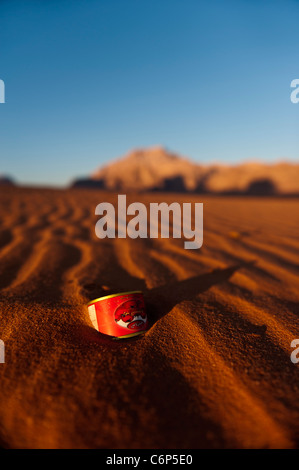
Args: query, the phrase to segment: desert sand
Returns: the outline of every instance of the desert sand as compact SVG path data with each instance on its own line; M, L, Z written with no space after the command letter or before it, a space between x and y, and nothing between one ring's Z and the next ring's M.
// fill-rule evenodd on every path
M0 337L5 343L6 363L0 365L0 437L1 447L18 448L289 448L299 447L299 365L290 361L291 341L299 336L299 199L210 197L169 194L128 194L128 202L204 202L204 244L200 250L185 250L180 239L98 240L93 229L98 218L93 214L97 204L106 200L117 205L117 194L91 190L60 190L20 188L0 188ZM150 324L146 334L130 339L115 341L97 332L89 320L86 302L107 293L140 290L144 292Z

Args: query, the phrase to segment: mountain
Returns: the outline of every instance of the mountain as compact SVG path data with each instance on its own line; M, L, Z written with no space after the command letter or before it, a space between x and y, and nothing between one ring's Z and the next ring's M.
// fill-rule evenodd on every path
M152 147L145 149L137 149L120 158L100 168L91 174L88 178L76 180L72 186L78 187L101 188L120 192L139 191L161 191L229 194L271 195L280 194L299 194L299 164L284 162L272 164L257 162L242 163L237 165L224 165L220 164L206 165L200 165L165 149L161 147Z
M201 167L185 158L179 156L166 150L161 147L154 147L147 149L137 149L128 154L124 157L105 166L94 172L91 176L92 179L101 180L105 183L106 188L115 190L116 189L127 191L136 190L162 190L173 186L185 191L190 191L195 190L201 173Z
M267 194L292 194L299 193L299 164L283 162L272 164L268 164L256 162L244 163L237 165L229 166L219 165L210 174L206 181L205 188L208 192L237 192L260 195Z

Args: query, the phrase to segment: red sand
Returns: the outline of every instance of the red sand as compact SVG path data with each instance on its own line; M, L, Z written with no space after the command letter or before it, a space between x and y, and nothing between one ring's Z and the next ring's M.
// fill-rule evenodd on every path
M1 209L0 248L0 339L5 340L6 364L0 364L0 439L3 447L26 448L275 448L299 447L299 366L290 361L291 341L299 336L299 293L298 289L299 255L299 201L288 199L209 198L175 195L133 195L127 200L147 203L157 201L204 202L204 246L199 250L184 250L182 239L98 240L93 230L98 217L94 215L95 206L101 201L117 202L116 195L94 191L72 191L2 188L0 194ZM151 326L146 334L130 340L113 341L93 330L85 303L106 293L141 289L145 295Z

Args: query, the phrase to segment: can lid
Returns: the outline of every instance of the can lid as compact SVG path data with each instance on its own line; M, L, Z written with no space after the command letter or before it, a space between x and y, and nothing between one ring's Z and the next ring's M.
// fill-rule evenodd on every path
M104 300L115 297L130 294L141 293L142 295L142 291L129 291L127 292L123 292L109 295L98 298L95 299L91 301L87 304L88 306L96 302Z

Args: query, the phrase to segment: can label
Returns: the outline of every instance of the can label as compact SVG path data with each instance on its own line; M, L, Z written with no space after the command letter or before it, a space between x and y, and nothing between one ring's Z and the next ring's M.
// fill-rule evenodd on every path
M102 333L117 337L127 336L147 330L148 324L144 300L142 292L136 291L134 292L121 293L100 298L93 301L88 305L88 309L91 321L96 329Z

